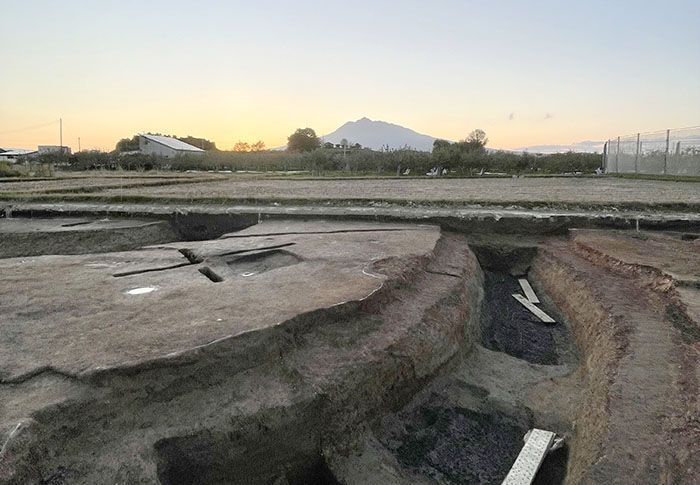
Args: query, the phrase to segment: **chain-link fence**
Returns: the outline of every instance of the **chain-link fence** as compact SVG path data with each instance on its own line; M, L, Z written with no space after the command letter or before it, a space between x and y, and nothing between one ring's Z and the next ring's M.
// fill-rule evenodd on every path
M608 140L604 147L604 169L606 173L634 173L691 176L700 176L700 126L687 128L675 129L624 136Z

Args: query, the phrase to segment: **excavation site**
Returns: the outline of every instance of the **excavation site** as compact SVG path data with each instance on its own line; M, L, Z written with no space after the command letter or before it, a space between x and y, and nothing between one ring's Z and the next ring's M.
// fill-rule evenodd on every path
M456 218L438 214L420 216L276 211L102 210L35 206L2 208L0 229L0 483L7 484L431 484L568 484L591 483L692 484L700 477L698 359L700 352L700 227L696 221L622 219L581 214L562 218L537 216Z

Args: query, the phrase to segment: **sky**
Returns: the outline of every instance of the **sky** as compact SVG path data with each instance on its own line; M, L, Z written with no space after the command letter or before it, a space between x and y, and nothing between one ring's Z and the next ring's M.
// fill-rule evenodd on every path
M219 149L229 149L238 141L264 141L268 147L281 146L296 128L310 126L320 135L332 132L345 122L363 117L399 124L428 135L457 141L477 127L486 130L490 147L503 149L602 140L625 134L700 125L700 4L697 0L656 2L626 1L363 1L204 1L0 0L0 147L26 148L59 143L59 117L63 120L63 145L84 149L112 150L118 140L143 131L203 137L216 142Z

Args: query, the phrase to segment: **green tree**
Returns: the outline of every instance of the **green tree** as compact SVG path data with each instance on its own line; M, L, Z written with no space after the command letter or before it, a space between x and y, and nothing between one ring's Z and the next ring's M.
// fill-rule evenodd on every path
M134 151L139 150L139 135L135 135L131 138L123 138L118 141L115 147L115 151L118 152Z
M232 151L239 152L247 152L251 151L251 147L249 143L240 141L239 141L233 146Z
M216 150L215 142L210 141L206 139L202 138L194 137L189 135L185 137L173 137L179 139L179 140L206 151Z
M320 140L313 129L306 127L308 128L300 128L288 137L288 150L294 152L312 151L320 147Z
M251 145L251 151L264 151L266 148L265 143L261 140L259 140Z
M520 157L515 160L513 167L514 170L521 174L531 165L535 158L532 154L531 156L527 151L524 151Z
M483 148L488 143L488 139L485 132L480 129L476 129L469 133L469 134L464 141L473 148Z
M480 129L475 129L465 139L461 140L454 145L457 154L458 164L461 170L473 172L475 169L482 168L486 162L486 152L484 147L488 140L484 131Z
M456 166L459 161L459 152L455 144L453 144L446 140L438 139L434 141L432 153L434 161L438 169L438 172L441 173L443 168L452 169Z

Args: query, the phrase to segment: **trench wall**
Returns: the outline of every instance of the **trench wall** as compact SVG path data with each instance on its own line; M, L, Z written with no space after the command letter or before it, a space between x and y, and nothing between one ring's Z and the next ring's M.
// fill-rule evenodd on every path
M574 433L570 449L571 453L568 465L566 484L576 484L582 481L589 466L595 462L602 453L602 444L607 428L609 416L609 405L608 392L614 376L616 361L621 357L625 347L625 330L612 317L592 290L578 278L576 270L551 252L545 249L540 251L532 269L535 278L556 304L572 323L572 332L582 354L580 367L572 377L584 380L581 405L577 406L572 417Z

